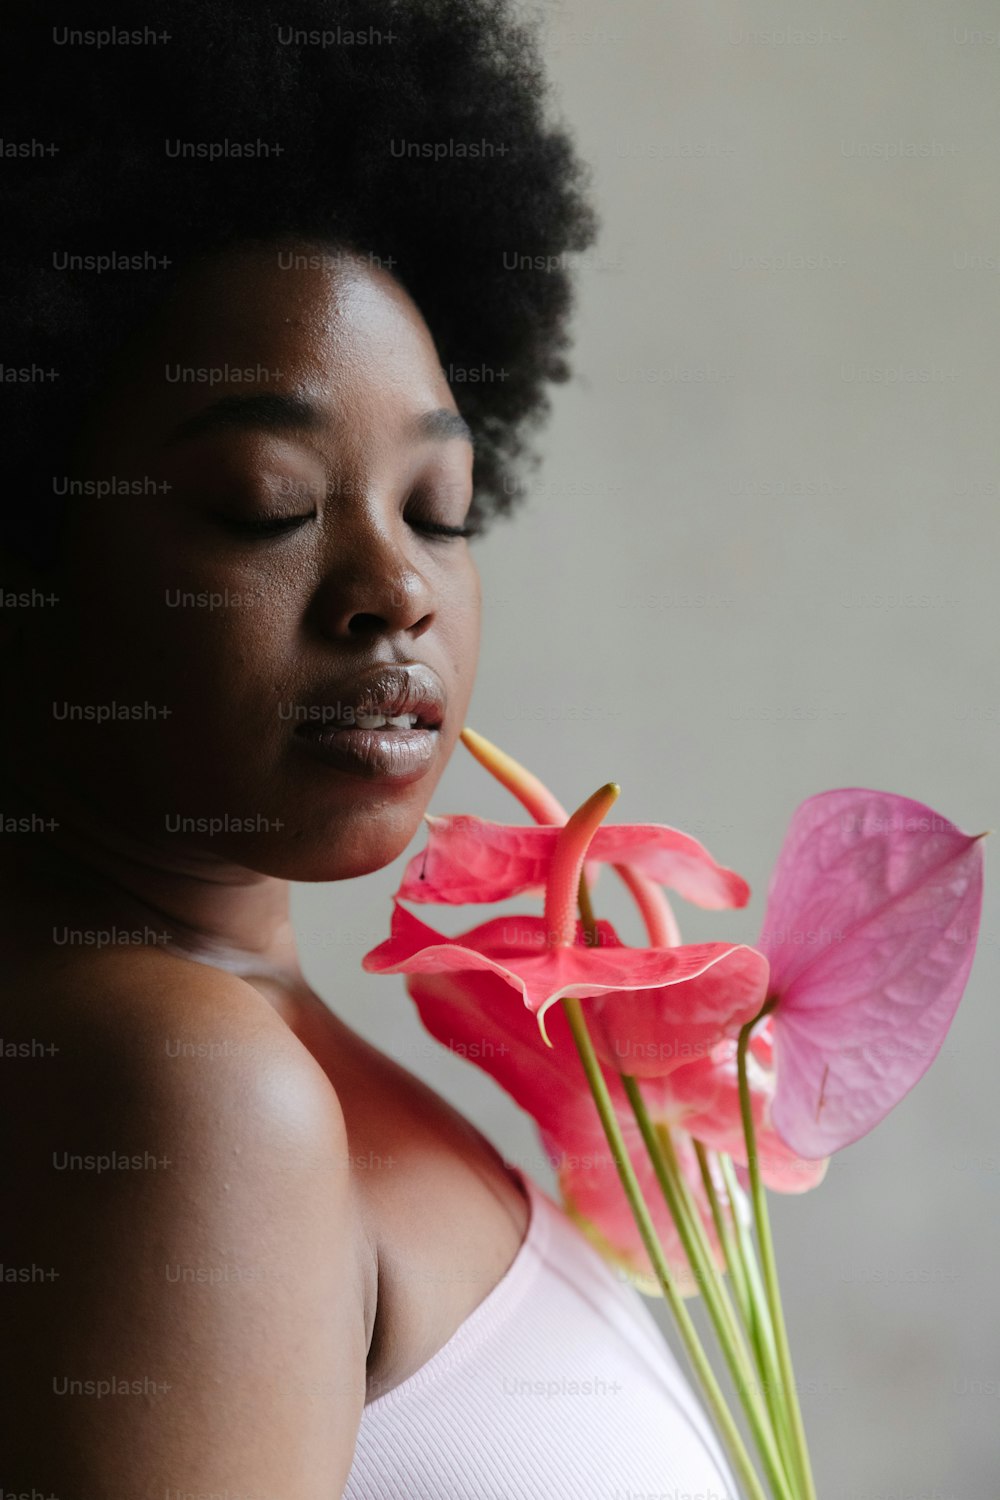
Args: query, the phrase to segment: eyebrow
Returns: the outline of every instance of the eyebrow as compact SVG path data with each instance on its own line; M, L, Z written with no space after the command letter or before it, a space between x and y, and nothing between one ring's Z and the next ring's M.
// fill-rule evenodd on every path
M320 430L329 424L329 413L305 397L270 393L225 396L183 421L168 437L164 446L173 446L216 431L249 430L283 432ZM442 441L458 438L476 447L472 430L456 410L439 408L419 414L408 428L414 440L422 437Z

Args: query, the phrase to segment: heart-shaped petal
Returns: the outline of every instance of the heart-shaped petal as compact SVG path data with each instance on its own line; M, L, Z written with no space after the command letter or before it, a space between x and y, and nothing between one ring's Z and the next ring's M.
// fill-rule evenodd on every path
M588 944L583 926L577 921L573 946L550 946L550 932L544 918L525 916L495 918L453 939L442 937L396 901L390 938L366 955L362 965L368 972L438 973L486 971L496 975L520 992L526 1007L535 1015L546 1040L545 1014L562 996L613 996L600 1011L594 1047L614 1064L614 1048L625 1038L636 1038L629 1070L641 1076L657 1076L699 1055L702 1047L745 1024L760 1010L767 984L767 964L763 956L745 945L717 944L684 945L667 949L630 948L620 942L610 922L596 923L597 944ZM669 1055L660 1042L675 1033L685 1044L684 1055Z
M773 1053L777 1084L772 1114L775 1127L796 1154L815 1160L864 1136L893 1109L926 1071L942 1045L971 970L981 911L983 855L982 835L970 836L923 804L890 793L844 788L809 798L795 812L769 885L767 907L758 946L771 959L770 993L778 999L773 1014Z

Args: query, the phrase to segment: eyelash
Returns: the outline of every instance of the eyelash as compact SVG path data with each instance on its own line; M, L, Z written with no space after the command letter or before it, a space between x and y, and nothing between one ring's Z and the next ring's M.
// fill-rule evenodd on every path
M414 528L430 535L449 539L474 536L474 528L470 526L451 526L441 523L417 520L410 523Z
M238 532L260 537L274 536L297 528L315 517L315 512L308 515L266 519L255 521L243 521L228 517L225 524Z
M314 511L308 515L294 516L253 521L241 521L229 518L226 523L238 532L261 538L276 536L297 529L317 516ZM474 536L475 529L470 526L452 526L436 522L415 520L409 523L414 529L442 539L454 539Z

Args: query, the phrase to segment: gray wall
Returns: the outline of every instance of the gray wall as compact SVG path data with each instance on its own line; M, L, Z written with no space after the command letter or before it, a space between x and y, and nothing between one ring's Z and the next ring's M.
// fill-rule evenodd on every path
M997 408L1000 12L986 2L870 8L862 4L604 5L568 0L546 8L547 50L561 108L592 167L604 234L581 268L574 383L560 390L544 440L546 461L518 518L479 546L485 598L484 650L469 722L534 768L571 807L607 778L622 783L616 820L657 820L688 828L753 884L751 906L719 918L677 904L685 940L755 939L769 873L794 805L819 789L863 784L924 800L971 832L1000 825L1000 684L996 659L1000 431ZM1000 1188L997 842L988 840L984 932L971 980L944 1049L928 1075L873 1135L838 1155L815 1194L771 1202L788 1314L821 1495L827 1500L979 1500L998 1495L997 1229ZM402 863L343 886L295 888L295 909L308 974L346 1021L440 1091L548 1188L553 1180L529 1122L484 1075L425 1037L399 980L361 974L360 956L384 936ZM459 748L431 807L522 821L521 812ZM598 886L598 909L638 943L642 929L608 874ZM444 913L452 932L484 912Z

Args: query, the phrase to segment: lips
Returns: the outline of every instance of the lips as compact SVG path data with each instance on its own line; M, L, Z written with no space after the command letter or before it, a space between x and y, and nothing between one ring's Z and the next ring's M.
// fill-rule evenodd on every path
M442 681L425 663L381 664L360 675L335 685L324 694L323 699L307 706L306 722L298 727L297 733L309 732L318 723L341 728L379 728L383 726L366 721L373 719L410 719L410 725L384 726L389 732L393 728L439 729L444 719L446 696Z

